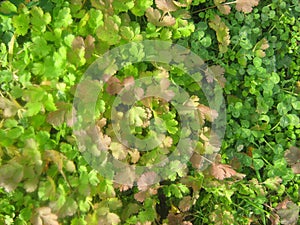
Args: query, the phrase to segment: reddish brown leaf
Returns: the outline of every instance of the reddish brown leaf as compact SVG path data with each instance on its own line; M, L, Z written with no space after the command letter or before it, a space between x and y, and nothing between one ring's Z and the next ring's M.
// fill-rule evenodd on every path
M279 225L280 219L279 215L273 212L270 214L270 217L271 225Z
M190 160L192 164L193 167L197 169L200 169L203 165L203 159L201 155L197 153L194 152Z
M80 49L85 47L84 39L80 36L76 36L78 37L75 37L72 43L72 49L75 50Z
M172 0L155 0L155 5L156 3L157 8L165 12L169 12L178 10L177 9L177 6L174 4Z
M143 174L142 174L140 178L139 178L137 182L138 188L138 189L142 191L146 191L151 185L157 182L157 174L154 172L147 172Z
M162 16L159 10L151 8L148 8L146 12L146 16L149 22L157 26L173 26L176 22L175 18L169 15Z
M61 102L57 102L56 104L57 110L49 113L47 117L47 122L54 126L59 126L63 124L64 122L68 121L68 125L72 125L72 105L69 103Z
M95 38L93 36L89 35L88 35L85 40L84 42L85 46L85 58L87 59L91 57L95 47L94 41L95 43Z
M236 171L232 169L230 165L220 164L213 163L211 167L211 173L216 179L223 180L226 178L229 178L236 175L237 173Z
M179 207L178 205L179 209L183 212L186 212L191 208L192 204L192 197L190 196L185 196L179 203Z
M287 199L284 200L284 201L279 204L278 205L276 208L278 215L279 215L281 224L288 225L296 225L299 217L299 206Z
M288 164L289 165L290 165L292 169L295 174L300 174L300 149L296 147L293 146L285 152L285 158Z
M147 196L147 192L145 191L141 191L139 192L135 194L134 193L134 197L137 201L141 202L145 202L143 201L145 200Z
M258 5L259 1L260 0L237 0L236 3L236 9L239 11L241 11L245 13L249 13L253 11L252 10L253 7Z
M231 9L232 8L228 5L221 4L223 3L227 0L214 0L214 3L222 14L228 15L230 13Z
M213 122L218 116L218 112L215 110L209 108L209 107L202 104L200 104L198 105L198 109L200 112L201 116L203 120L205 119L209 121L209 122Z
M117 78L113 76L112 77L111 76L107 82L107 86L108 85L106 89L106 90L110 95L114 95L119 93L122 89L123 87L120 80Z

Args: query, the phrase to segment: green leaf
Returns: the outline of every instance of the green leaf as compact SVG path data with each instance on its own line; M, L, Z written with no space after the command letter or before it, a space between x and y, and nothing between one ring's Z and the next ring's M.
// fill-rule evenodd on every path
M31 17L32 31L36 32L38 34L42 33L46 31L46 25L48 25L51 21L51 16L49 12L44 13L42 9L39 7L35 6L31 9L30 14L31 12Z
M121 38L119 34L119 27L120 19L118 16L112 17L111 16L104 19L104 25L98 27L96 34L99 39L105 42L110 45L114 45L118 43L119 42Z
M153 0L145 0L143 1L135 1L135 5L134 6L131 10L132 13L136 16L142 16L144 15L146 10L152 6L153 2Z
M38 36L32 38L32 48L30 49L34 56L38 58L39 59L44 57L50 53L51 49L51 47L47 45L47 41L42 37Z
M65 7L61 9L60 9L57 15L55 16L54 17L54 27L57 28L63 28L67 27L72 24L73 20L72 21L72 17L70 13L70 8Z
M87 225L87 223L84 219L80 218L74 218L73 220L72 218L71 225Z
M253 159L253 166L255 170L260 170L265 164L263 160L261 159Z
M28 14L23 13L13 17L12 19L12 23L16 30L15 31L16 34L19 35L23 35L23 36L27 34L29 27L30 19Z
M14 4L9 1L3 1L2 3L1 1L0 9L0 13L6 14L17 13L17 8Z
M300 101L294 101L296 102L292 102L292 107L296 110L300 110Z
M134 126L141 127L144 123L144 121L143 120L147 118L147 114L144 108L140 107L133 107L129 110L128 114L129 124Z
M41 102L28 102L25 106L26 109L27 107L26 116L30 117L39 113L41 110L43 106Z
M283 115L280 119L280 125L285 128L285 127L290 126L298 126L300 122L300 120L298 116L294 114L285 114L287 115Z

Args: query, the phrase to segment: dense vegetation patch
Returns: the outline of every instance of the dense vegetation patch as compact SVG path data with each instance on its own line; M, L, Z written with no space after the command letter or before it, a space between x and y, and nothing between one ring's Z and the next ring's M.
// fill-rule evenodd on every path
M297 0L250 1L200 0L123 0L68 0L34 1L11 0L0 3L0 167L0 224L41 225L154 224L229 224L297 224L299 217L300 195L300 116L300 46L300 6ZM138 43L118 56L126 61L134 61L117 70L112 60L108 60L96 68L112 76L102 80L92 78L82 81L88 68L107 51L131 42ZM141 61L152 49L144 50L139 44L144 40L157 40L184 46L188 52L170 53L169 48L159 50L167 62ZM164 161L171 155L175 155L166 165L163 171L149 170L115 170L110 163L105 170L98 171L97 167L107 154L121 162L140 168ZM189 60L176 66L168 62L180 62L191 50L205 61L197 71L186 70ZM225 128L217 122L226 106L226 130L224 137L213 130ZM191 147L194 151L188 159L176 151L178 145L184 147ZM93 143L83 149L77 142L83 134L92 136L83 143ZM214 105L208 99L209 89L214 91ZM88 100L93 99L93 92L98 93L91 108ZM79 95L84 105L73 104ZM85 131L81 133L81 125L91 123L93 127L84 127ZM116 134L124 131L120 138L127 139L126 146ZM131 93L139 97L133 105ZM195 109L195 114L185 112L190 108ZM146 145L136 140L149 140ZM124 181L121 185L113 180Z

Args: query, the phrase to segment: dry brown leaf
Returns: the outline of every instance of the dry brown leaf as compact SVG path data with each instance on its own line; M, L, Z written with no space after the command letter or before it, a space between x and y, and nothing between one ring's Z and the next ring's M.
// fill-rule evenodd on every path
M95 39L93 36L89 35L88 35L85 40L84 42L85 46L85 58L87 59L91 57L93 52L95 48L95 43L94 45Z
M106 90L110 95L114 95L119 93L122 89L123 87L120 80L117 78L113 76L112 77L111 76L107 82L107 86L108 85L106 89Z
M239 11L241 11L245 13L249 13L252 12L253 7L258 5L259 1L260 0L237 0L236 3L236 9Z
M157 8L165 12L169 12L176 11L178 9L176 5L173 2L173 0L155 0L155 5L156 3Z
M300 149L294 146L290 147L285 153L285 155L284 155L287 162L291 167L294 173L296 174L300 174Z
M200 169L203 165L203 159L201 155L197 153L194 152L190 160L190 163L191 161L193 167L196 169Z
M192 205L192 197L190 196L186 196L179 202L179 206L178 206L181 211L183 212L187 212L189 209L190 211L190 209Z
M142 176L138 179L137 183L138 187L138 189L142 191L146 191L150 186L156 182L157 182L157 174L155 172L151 171L152 172L147 172L141 175Z
M276 208L278 215L279 215L281 224L286 225L296 225L299 217L299 206L287 199L286 198L283 202L279 203L277 207Z
M270 214L270 217L271 225L279 225L280 219L279 215L273 212Z
M51 212L51 208L47 207L40 207L42 208L38 208L35 213L31 219L31 223L34 225L59 225L58 221L56 220L58 219L57 215L56 215Z
M236 171L232 169L230 165L220 164L213 163L211 167L211 173L216 179L223 180L226 178L229 178L236 175L237 173Z
M205 119L209 121L209 122L213 122L218 116L218 112L215 110L209 108L209 107L202 104L199 104L198 107L197 107L201 115L201 118L204 120Z
M157 9L152 8L148 8L146 12L146 16L149 22L157 26L173 26L176 22L175 18L169 15L162 16L159 10Z
M135 194L134 195L134 199L140 202L144 202L144 200L145 200L147 196L147 192L145 191L141 191Z
M227 0L214 0L214 3L222 14L227 15L230 13L231 9L232 8L228 5L221 4L223 3Z
M176 23L176 19L173 17L169 15L164 16L161 20L160 19L159 26L172 26Z

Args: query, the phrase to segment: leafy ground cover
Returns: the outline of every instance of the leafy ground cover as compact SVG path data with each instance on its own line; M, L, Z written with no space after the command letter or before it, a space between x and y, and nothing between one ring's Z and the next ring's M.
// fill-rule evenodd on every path
M298 224L300 200L300 148L300 123L299 119L300 101L300 72L299 43L300 39L299 2L295 0L252 1L197 0L193 1L147 0L102 1L98 0L73 0L29 1L13 0L0 2L0 68L0 119L0 224L20 224L46 225L69 224L75 225L118 224L271 224ZM184 67L171 66L166 63L144 62L131 63L116 71L112 62L103 63L99 68L107 69L114 75L103 82L96 80L79 83L91 64L109 50L125 44L149 39L166 41L186 47L201 57L207 63L205 67L189 76ZM181 160L185 155L180 155L164 167L163 180L158 180L158 171L116 171L112 170L98 171L95 168L102 156L99 148L119 161L138 167L159 163L175 152L178 145L188 146L195 143L193 156L184 165ZM213 132L212 124L221 116L206 102L205 87L201 88L197 83L215 84L214 92L224 96L226 108L226 131L223 139ZM89 130L92 143L100 141L101 145L92 145L83 150L78 144L81 134L75 135L74 130L78 124L74 120L74 113L81 113L85 122L95 121L93 129ZM183 126L178 107L166 100L156 97L157 93L180 104L195 108L198 114L187 116L188 120L198 120L199 124L187 123L188 130ZM98 92L93 109L87 104L74 110L73 102L79 94L88 104L93 91ZM147 52L136 46L119 55L128 61L128 54L135 59L143 58ZM127 129L123 137L129 141L126 146L119 142L115 131L122 131ZM174 95L175 84L181 87L188 97ZM155 147L149 151L140 151L148 147L132 138L133 136ZM141 98L128 110L132 103L131 91ZM221 141L221 148L219 152L210 138ZM111 180L108 176L120 180L125 177L127 183L119 184ZM161 50L167 60L171 53ZM132 88L139 83L145 88L138 89ZM117 119L129 122L112 124ZM193 143L194 134L200 139ZM159 145L155 144L158 140L163 140ZM124 88L130 91L120 93Z

